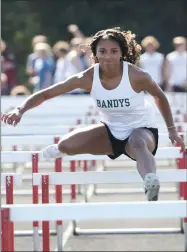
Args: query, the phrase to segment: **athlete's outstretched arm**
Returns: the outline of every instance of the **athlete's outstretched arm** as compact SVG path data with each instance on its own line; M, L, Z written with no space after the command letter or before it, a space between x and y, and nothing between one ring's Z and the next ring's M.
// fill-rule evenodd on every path
M64 81L53 85L47 88L37 92L28 97L26 100L15 109L14 110L2 115L1 118L2 121L11 125L16 125L20 120L23 114L24 113L29 110L40 105L41 104L45 101L78 88L87 90L86 89L89 81L89 70L85 71L71 77Z
M185 147L181 137L178 136L174 123L174 122L170 106L167 98L165 94L160 87L156 84L148 73L143 72L141 73L140 74L140 82L141 90L144 91L148 92L154 99L157 106L165 121L169 134L169 136L173 144L176 142L181 145L181 147L184 151Z

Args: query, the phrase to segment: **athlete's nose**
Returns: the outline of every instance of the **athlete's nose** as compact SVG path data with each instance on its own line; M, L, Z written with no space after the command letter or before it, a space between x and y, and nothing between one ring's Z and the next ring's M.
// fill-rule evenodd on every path
M110 53L106 53L105 55L105 59L107 59L107 60L111 58L110 55Z

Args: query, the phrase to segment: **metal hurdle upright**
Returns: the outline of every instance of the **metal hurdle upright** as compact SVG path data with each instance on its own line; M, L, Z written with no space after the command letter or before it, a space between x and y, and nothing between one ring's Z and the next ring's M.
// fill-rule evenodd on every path
M17 173L18 174L12 173L2 173L1 176L1 186L4 186L6 191L6 203L7 205L12 204L14 204L14 199L13 195L14 189L14 185L21 186L22 183L21 174ZM13 252L14 250L14 224L12 221L9 225L9 232L10 238L9 243L10 244L6 245L6 242L2 243L2 248L8 246ZM6 217L4 212L2 212L2 219ZM2 224L2 230L5 228L7 227L3 225L3 221Z

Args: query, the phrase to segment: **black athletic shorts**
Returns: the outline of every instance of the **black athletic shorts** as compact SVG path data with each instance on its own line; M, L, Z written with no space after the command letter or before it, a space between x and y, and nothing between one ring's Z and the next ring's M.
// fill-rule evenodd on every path
M113 160L117 158L121 155L123 154L127 156L133 160L136 161L136 160L132 158L126 153L125 148L126 145L130 136L123 140L120 140L114 137L111 132L109 128L106 124L102 122L105 126L107 130L108 134L112 147L113 151L113 155L108 155L109 158L113 159ZM158 129L156 128L152 128L142 127L149 130L153 133L155 140L156 145L154 150L153 150L152 154L155 155L158 147Z

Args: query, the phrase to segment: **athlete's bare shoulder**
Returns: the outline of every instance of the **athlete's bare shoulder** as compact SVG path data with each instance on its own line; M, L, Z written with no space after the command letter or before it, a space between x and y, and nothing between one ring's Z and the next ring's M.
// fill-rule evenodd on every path
M139 66L129 63L128 64L129 73L131 76L132 74L134 78L139 78L137 79L144 78L145 78L149 76L149 74L141 68Z
M81 80L81 88L88 92L90 92L92 88L93 76L94 70L94 66L92 66L87 69L77 74L76 77Z
M139 67L130 63L128 63L128 71L129 77L131 84L132 88L137 92L141 92L142 90L142 83L144 83L148 81L152 81L152 79L149 73L145 71Z

